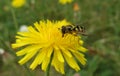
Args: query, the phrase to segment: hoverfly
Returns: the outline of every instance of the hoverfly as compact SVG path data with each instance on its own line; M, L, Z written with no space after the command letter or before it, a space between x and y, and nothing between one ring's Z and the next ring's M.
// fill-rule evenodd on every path
M65 34L72 34L76 36L78 35L82 35L86 36L85 29L83 26L77 25L63 25L61 28L62 36L63 38Z

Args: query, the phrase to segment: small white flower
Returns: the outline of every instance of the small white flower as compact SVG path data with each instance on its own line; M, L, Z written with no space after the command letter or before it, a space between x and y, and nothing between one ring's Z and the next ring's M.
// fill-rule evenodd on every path
M4 54L5 50L4 52L4 49L0 48L0 55Z
M26 25L22 25L19 30L21 32L27 32L28 30Z

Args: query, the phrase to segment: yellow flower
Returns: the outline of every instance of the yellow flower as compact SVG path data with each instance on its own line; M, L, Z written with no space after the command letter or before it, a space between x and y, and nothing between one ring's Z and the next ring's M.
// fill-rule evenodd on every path
M64 4L70 3L74 0L59 0L59 3Z
M16 8L23 7L21 6L25 5L26 0L13 0L12 2L12 6Z
M71 34L67 34L63 37L62 38L62 33L60 28L64 25L66 25L71 24L65 20L59 21L52 21L48 20L46 21L42 21L34 23L34 27L30 26L28 27L28 31L26 32L18 32L18 35L16 37L16 43L12 44L13 49L14 48L18 48L22 47L24 49L19 50L16 54L18 55L16 56L20 56L24 55L24 59L23 57L19 62L21 65L29 61L30 59L35 58L30 66L30 67L33 71L38 65L41 65L42 70L46 71L47 68L49 63L50 63L50 60L52 60L51 63L52 67L53 65L57 71L63 74L65 73L64 70L64 66L65 60L69 66L77 71L81 69L80 68L75 59L74 60L74 56L81 64L85 65L86 63L86 59L85 59L83 54L82 53L86 52L86 49L81 45L83 45L83 41L81 40L79 36L75 36Z

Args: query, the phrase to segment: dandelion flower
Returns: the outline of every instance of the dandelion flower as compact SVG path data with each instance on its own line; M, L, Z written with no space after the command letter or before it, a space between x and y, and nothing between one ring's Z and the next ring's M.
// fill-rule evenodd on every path
M51 20L43 21L45 20L38 22L34 23L34 27L30 26L28 27L28 31L26 32L18 32L18 35L16 37L16 43L12 44L13 49L14 48L18 48L22 47L22 49L17 52L16 51L17 56L24 56L19 62L20 65L24 64L30 60L30 59L34 58L33 62L31 63L30 67L33 71L38 65L41 65L42 70L46 71L47 68L51 61L51 66L53 66L56 70L62 74L64 74L64 64L66 61L69 66L77 71L81 69L80 68L76 61L76 59L83 65L87 64L86 63L86 60L83 53L87 51L86 50L82 45L83 45L83 42L79 36L75 36L71 34L66 34L66 36L62 37L62 34L60 28L64 25L66 25L71 24L65 20L59 21L49 21Z
M74 0L59 0L59 3L64 4L70 3Z
M23 6L24 5L25 5L26 0L13 0L11 4L12 4L13 7L18 8Z

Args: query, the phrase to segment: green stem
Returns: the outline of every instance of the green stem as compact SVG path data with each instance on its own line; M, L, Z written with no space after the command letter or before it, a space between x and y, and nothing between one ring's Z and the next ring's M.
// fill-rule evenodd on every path
M16 17L15 12L13 8L11 8L11 11L14 23L16 31L18 29L18 25Z
M17 32L18 28L18 25L17 20L14 9L13 9L11 5L11 1L9 0L8 1L8 2L11 12L13 19L14 25Z
M52 53L50 60L50 62L45 73L45 76L49 76L50 74L49 75L50 71L50 68L52 60L53 55Z
M45 72L45 76L49 76L50 66L50 62L47 68L47 71Z
M45 76L49 76L50 70L50 64L51 64L50 62L45 73Z

